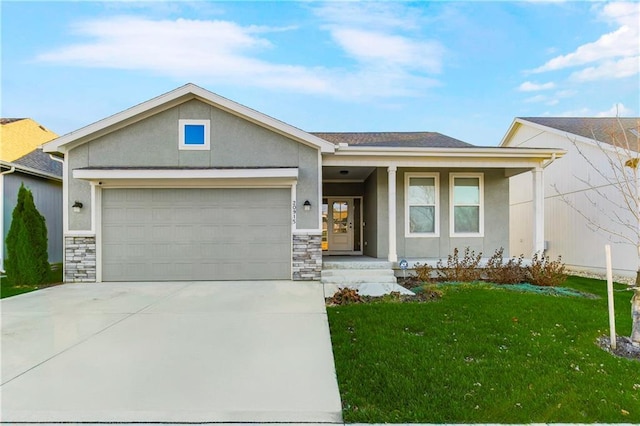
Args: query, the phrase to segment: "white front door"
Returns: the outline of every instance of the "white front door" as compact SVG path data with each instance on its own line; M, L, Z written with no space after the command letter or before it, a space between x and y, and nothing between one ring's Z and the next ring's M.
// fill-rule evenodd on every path
M353 251L354 224L353 211L353 198L336 199L328 199L328 247L329 251Z

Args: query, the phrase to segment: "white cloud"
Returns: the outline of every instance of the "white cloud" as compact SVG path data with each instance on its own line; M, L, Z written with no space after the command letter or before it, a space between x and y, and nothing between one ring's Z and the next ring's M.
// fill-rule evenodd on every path
M640 4L631 2L606 3L599 13L603 20L617 27L614 31L604 34L595 41L580 46L572 52L564 55L557 56L531 71L535 73L541 73L571 68L588 66L573 73L570 78L578 82L596 80L628 77L639 73L638 60L640 33Z
M332 36L336 41L346 52L357 60L374 66L397 66L414 69L421 69L430 73L440 73L442 66L442 56L444 50L440 43L432 41L417 41L402 36L358 29L342 28L332 29Z
M622 78L640 74L640 56L635 56L621 59L616 61L606 61L595 66L585 68L571 74L570 79L581 82L588 81L602 80Z
M633 111L625 106L621 103L615 104L608 110L599 112L594 115L597 117L614 117L631 116L633 115Z
M443 66L443 59L447 49L437 40L424 39L418 31L434 18L425 18L420 10L404 3L384 2L328 2L316 7L312 10L322 21L322 28L328 31L335 42L348 56L354 60L362 71L373 70L386 74L391 69L401 74L409 75L413 78L422 78L435 82L424 75L441 73Z
M544 95L537 95L532 97L531 97L524 100L525 103L538 103L543 102L548 100L548 97Z
M553 89L556 85L552 82L545 83L539 84L528 81L527 81L523 83L518 87L519 92L520 91L526 92L539 91Z
M270 33L295 30L291 27L279 28L259 26L242 26L230 21L216 20L165 19L159 20L129 16L122 16L86 21L73 26L74 33L88 40L70 44L39 55L37 61L73 66L133 70L141 71L210 84L237 84L309 94L319 94L348 99L367 99L379 97L420 97L423 91L438 84L436 80L424 75L423 70L438 71L440 64L437 60L410 61L412 55L426 56L430 53L438 51L438 46L427 43L415 43L403 37L361 32L342 33L341 46L357 59L355 66L350 68L311 67L292 64L270 62L259 58L261 54L277 48L268 37ZM378 48L367 54L365 45L372 42L378 43ZM362 66L376 61L380 61L381 66ZM355 36L346 41L345 36Z

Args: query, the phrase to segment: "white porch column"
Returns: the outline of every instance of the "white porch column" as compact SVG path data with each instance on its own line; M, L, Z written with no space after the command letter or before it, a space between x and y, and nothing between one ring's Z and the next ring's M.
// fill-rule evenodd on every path
M388 250L388 260L391 262L397 262L396 235L396 178L397 166L389 166L387 170L388 172Z
M539 167L532 171L533 181L532 179L533 187L533 254L540 253L544 250L544 232L545 226L544 221L545 217L544 196L544 188L543 169Z

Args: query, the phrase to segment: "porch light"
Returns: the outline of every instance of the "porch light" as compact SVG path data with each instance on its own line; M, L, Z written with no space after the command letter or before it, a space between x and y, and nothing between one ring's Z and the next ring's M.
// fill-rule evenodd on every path
M310 211L311 207L311 204L309 200L306 200L303 205L305 211Z
M83 203L79 201L75 201L75 202L72 207L74 212L77 213L79 213L83 206Z

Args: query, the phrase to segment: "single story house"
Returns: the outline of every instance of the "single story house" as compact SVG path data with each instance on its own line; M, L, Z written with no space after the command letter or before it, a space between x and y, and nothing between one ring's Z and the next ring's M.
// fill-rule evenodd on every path
M613 269L618 277L635 277L638 266L638 251L632 240L638 236L637 212L629 210L612 180L616 180L610 159L618 168L621 164L614 146L614 140L623 143L630 143L630 151L635 158L640 142L640 117L517 117L513 122L500 143L503 148L558 147L568 152L561 162L551 164L545 169L544 188L545 249L551 258L561 256L567 267L575 271L603 275L605 271L605 244L611 245ZM530 230L533 223L532 210L533 199L532 186L533 173L527 172L510 178L510 252L515 253L529 253L534 249L534 244Z
M11 225L13 211L17 203L18 188L23 184L32 192L37 210L45 217L47 229L49 263L59 263L63 262L62 179L62 159L58 160L43 152L39 145L58 136L31 119L0 119L0 127L3 131L0 135L0 192L2 196L0 200L0 235L2 239L0 246L0 270L4 272L4 262L6 251L5 241Z
M45 152L64 154L65 281L243 280L248 279L319 280L325 255L358 255L396 264L399 258L444 258L456 247L467 247L487 253L509 245L509 177L532 170L541 171L546 164L564 153L559 149L477 147L437 133L308 133L190 83L45 144ZM532 225L539 236L544 218ZM539 192L541 181L534 182L535 190Z

